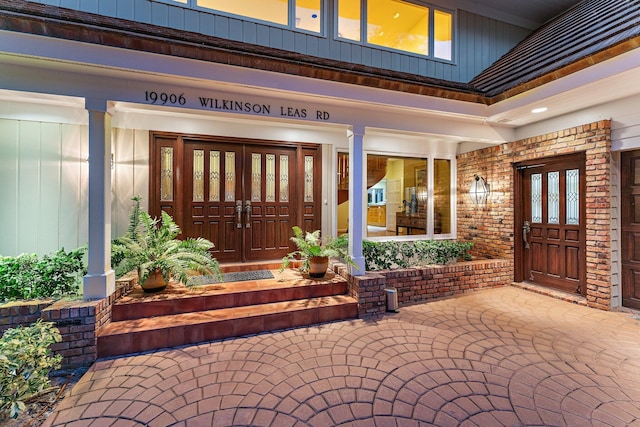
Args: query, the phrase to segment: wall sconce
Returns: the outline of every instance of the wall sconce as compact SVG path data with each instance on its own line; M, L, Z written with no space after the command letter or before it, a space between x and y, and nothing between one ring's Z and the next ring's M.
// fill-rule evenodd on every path
M471 185L469 193L474 204L482 204L486 203L487 198L490 192L489 187L484 178L483 178L476 174L474 174L474 180Z

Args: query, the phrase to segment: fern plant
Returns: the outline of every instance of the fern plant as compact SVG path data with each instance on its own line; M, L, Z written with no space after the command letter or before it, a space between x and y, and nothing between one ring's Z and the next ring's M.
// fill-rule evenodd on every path
M207 274L214 274L221 277L219 264L209 251L215 245L208 240L200 237L181 240L176 237L182 232L170 215L163 211L160 219L152 218L150 214L140 209L140 197L133 197L134 205L130 214L130 222L126 234L115 241L112 246L113 253L118 255L121 259L117 268L122 271L136 270L141 284L145 282L150 275L156 271L160 271L166 283L172 278L190 286L190 278L194 273Z
M337 237L330 236L326 238L321 238L320 230L316 230L312 232L305 232L298 226L291 227L295 235L291 239L295 244L297 249L289 253L284 257L282 262L281 271L289 267L291 260L296 259L302 260L301 271L308 271L311 257L326 257L330 258L335 257L341 258L345 263L357 269L358 267L348 253L348 234L343 234Z

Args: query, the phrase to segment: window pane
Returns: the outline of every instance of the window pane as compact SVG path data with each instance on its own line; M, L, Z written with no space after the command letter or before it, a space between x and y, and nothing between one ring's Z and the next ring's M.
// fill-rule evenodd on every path
M295 24L296 28L319 33L321 32L321 13L320 9L321 5L321 0L296 0L296 7L295 16L296 22Z
M367 15L367 42L372 44L425 55L429 54L428 43L429 8L395 0L368 0Z
M256 153L252 153L251 192L251 201L256 202L261 201L261 195L262 173L262 158L261 154Z
M265 154L266 162L265 174L266 184L266 189L265 202L275 202L275 192L276 170L276 156L273 154Z
M235 201L236 172L235 167L235 152L227 152L225 156L225 201Z
M288 0L262 0L258 1L252 0L197 0L197 5L203 7L213 9L224 12L266 21L284 25L288 25Z
M548 224L559 224L559 206L560 202L559 193L559 171L548 172L548 189L547 193L548 203Z
M355 41L360 41L361 15L360 0L338 0L338 37Z
M566 224L577 225L579 224L579 170L575 169L566 171Z
M313 156L305 156L304 161L304 202L314 202L313 191L314 186L313 183Z
M451 169L450 160L434 159L434 234L447 234L451 233Z
M193 150L193 201L204 201L204 150Z
M280 193L279 197L281 202L289 202L289 156L285 155L280 155Z
M452 14L438 10L434 10L434 56L441 59L452 60Z
M160 201L173 201L173 147L162 147L160 155L161 157L161 170L160 193Z
M542 174L537 173L531 175L531 219L532 223L542 223Z
M210 154L209 193L209 201L220 202L220 151L211 151Z

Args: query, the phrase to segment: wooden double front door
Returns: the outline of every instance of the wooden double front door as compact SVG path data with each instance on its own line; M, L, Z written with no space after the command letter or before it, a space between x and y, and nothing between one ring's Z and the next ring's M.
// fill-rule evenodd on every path
M150 212L157 217L162 209L172 215L183 231L182 237L203 237L214 242L213 255L221 262L243 262L280 259L289 252L293 226L298 225L308 230L319 228L320 220L319 186L320 154L318 145L280 143L199 136L190 136L161 133L151 133Z
M518 201L516 215L516 259L517 265L516 280L526 281L571 293L586 294L586 257L585 250L586 238L585 215L585 159L583 153L520 164L516 166L516 197Z

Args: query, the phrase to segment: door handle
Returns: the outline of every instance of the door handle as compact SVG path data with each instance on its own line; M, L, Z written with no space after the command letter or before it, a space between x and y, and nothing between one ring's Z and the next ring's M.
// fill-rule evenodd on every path
M243 211L242 204L242 200L237 200L235 208L237 216L236 227L237 228L242 228L242 209Z
M251 224L251 201L249 200L248 199L245 203L245 215L246 213L245 222L245 226L246 228L250 228Z
M530 228L530 222L528 221L524 221L523 228L523 240L525 244L525 249L529 249L530 247L527 237L527 234L530 233L531 229Z

